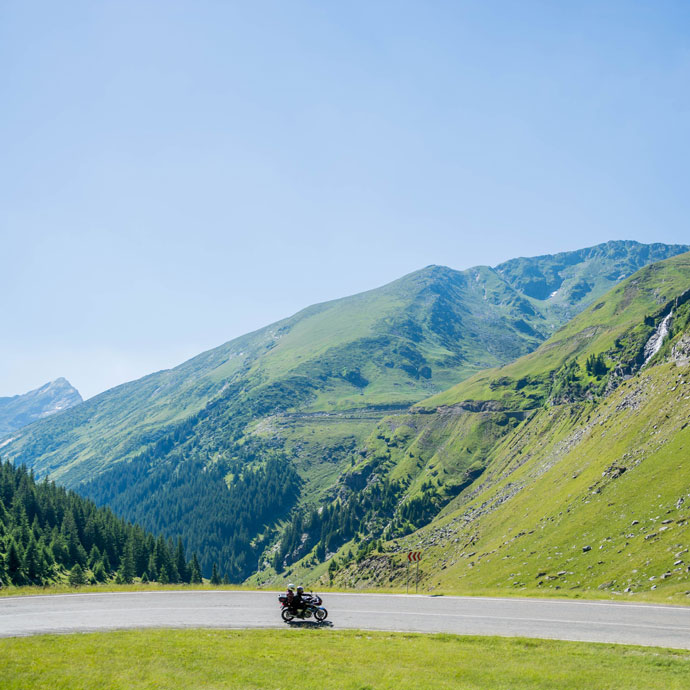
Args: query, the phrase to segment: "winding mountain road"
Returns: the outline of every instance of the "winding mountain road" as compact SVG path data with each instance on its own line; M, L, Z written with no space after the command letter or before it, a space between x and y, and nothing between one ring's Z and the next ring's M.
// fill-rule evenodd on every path
M423 595L325 594L323 603L329 610L328 624L338 629L354 629L513 636L645 645L690 649L690 607L610 602L464 597L436 597ZM226 591L179 591L33 596L0 598L0 637L155 627L186 628L192 627L247 628L286 627L281 621L277 594L271 592Z

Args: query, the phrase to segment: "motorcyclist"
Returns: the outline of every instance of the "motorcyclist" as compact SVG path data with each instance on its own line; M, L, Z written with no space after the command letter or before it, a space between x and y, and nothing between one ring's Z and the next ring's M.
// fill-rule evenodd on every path
M287 588L286 595L286 603L289 608L294 608L295 592L295 586L293 583L289 583Z
M292 601L292 607L295 612L299 614L303 609L305 605L304 594L304 589L301 585L296 588L296 592Z

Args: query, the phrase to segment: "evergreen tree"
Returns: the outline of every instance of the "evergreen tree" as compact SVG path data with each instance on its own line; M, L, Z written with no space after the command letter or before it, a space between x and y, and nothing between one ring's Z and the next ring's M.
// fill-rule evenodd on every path
M148 552L146 547L145 536L143 532L136 527L132 532L130 537L133 561L133 565L134 575L141 575L146 568L148 561Z
M9 577L7 573L5 562L5 558L3 554L2 540L0 537L0 587L4 586L9 584Z
M93 568L97 562L101 561L101 554L96 544L94 544L91 549L89 553L88 560L88 564L93 570Z
M272 565L276 573L280 574L283 570L283 555L279 548L274 554L272 560Z
M161 535L156 541L154 550L155 558L155 565L156 569L160 575L164 566L166 567L168 582L170 581L170 576L171 572L170 565L171 557L166 542Z
M175 556L175 551L173 541L169 540L167 545L167 549L169 556L167 563L170 581L172 583L177 583L181 581L180 575L178 571Z
M596 377L600 377L606 374L608 370L603 353L599 353L598 355L591 354L586 360L585 365L587 373Z
M146 570L150 580L155 581L158 579L158 571L156 567L156 563L155 554L151 553L148 560L148 564Z
M180 582L190 583L190 574L186 562L182 541L180 537L178 537L175 559Z
M99 561L95 566L93 570L93 574L94 578L97 582L105 582L107 579L107 575L102 561Z
M325 558L326 550L325 543L319 542L316 549L316 553L315 553L317 561L322 562Z
M212 570L212 574L210 582L214 585L218 585L222 583L221 582L218 572L217 566L215 562L213 564Z
M332 583L336 572L338 570L338 566L337 562L335 558L332 558L328 568L329 582Z
M84 572L82 566L78 563L76 563L70 572L68 580L71 587L77 587L86 584L86 580Z
M158 581L163 584L167 584L170 583L170 577L168 565L164 563L160 570Z
M70 561L68 548L63 536L59 534L52 541L50 547L54 561L59 564L66 567Z
M5 558L6 570L9 577L9 581L13 584L18 585L24 583L24 578L22 564L22 556L16 543L13 537L10 537Z
M202 584L203 580L197 554L194 552L190 569L190 582L193 584Z
M118 573L120 576L121 583L128 584L132 583L135 575L135 571L133 551L133 546L131 541L128 541L125 547L124 553Z
M38 547L33 534L32 534L26 549L24 556L24 571L29 582L36 584L40 583L45 569L45 565L42 561Z
M46 565L46 571L52 568L55 564L53 556L52 551L44 542L41 545L40 549L42 558Z

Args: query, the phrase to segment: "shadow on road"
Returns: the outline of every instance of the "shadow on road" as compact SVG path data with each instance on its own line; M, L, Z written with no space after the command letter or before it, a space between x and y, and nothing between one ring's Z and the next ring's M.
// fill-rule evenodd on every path
M317 622L313 621L294 621L294 620L290 622L289 621L288 626L296 628L316 628L333 627L333 623L330 621Z

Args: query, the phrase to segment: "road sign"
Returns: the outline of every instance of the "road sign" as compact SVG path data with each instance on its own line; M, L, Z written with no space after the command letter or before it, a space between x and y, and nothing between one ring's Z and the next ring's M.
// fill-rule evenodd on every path
M416 578L415 591L418 592L419 574L419 563L422 557L422 551L411 551L406 555L408 556L407 577L407 586L406 590L409 594L409 568L410 562L416 562Z

